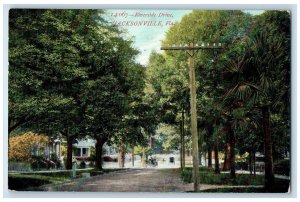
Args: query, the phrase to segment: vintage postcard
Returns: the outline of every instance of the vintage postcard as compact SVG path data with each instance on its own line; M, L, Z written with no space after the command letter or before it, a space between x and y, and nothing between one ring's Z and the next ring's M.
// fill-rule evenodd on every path
M183 192L216 193L222 192L245 193L290 193L291 150L291 12L287 10L237 10L107 9L9 9L8 70L8 191L83 192Z

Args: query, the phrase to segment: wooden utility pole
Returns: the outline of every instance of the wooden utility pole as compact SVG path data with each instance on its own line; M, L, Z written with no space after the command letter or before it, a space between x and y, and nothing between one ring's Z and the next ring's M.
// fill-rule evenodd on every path
M195 76L194 57L197 51L201 49L219 49L223 48L222 43L217 43L219 44L214 43L211 45L208 43L203 43L199 45L197 44L189 43L191 44L179 45L180 46L173 45L169 47L161 47L161 50L182 50L186 51L189 57L188 56L189 70L189 85L190 89L191 121L192 144L192 146L193 166L194 186L194 190L195 192L199 191L200 178L199 173L199 162L198 145L197 124L197 120L196 99L196 87Z

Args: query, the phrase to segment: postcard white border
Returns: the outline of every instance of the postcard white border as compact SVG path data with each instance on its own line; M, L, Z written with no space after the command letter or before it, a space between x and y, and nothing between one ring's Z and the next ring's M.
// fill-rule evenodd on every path
M102 198L171 198L253 198L292 198L297 197L297 174L296 170L297 166L297 97L297 16L297 4L228 4L224 5L218 4L190 4L186 5L166 4L155 5L151 4L114 4L101 5L97 4L22 4L5 4L3 7L3 63L2 76L3 82L2 95L3 97L2 101L3 111L2 109L3 119L1 125L3 129L3 137L1 145L3 149L3 179L3 191L4 197L39 198L93 198L97 197ZM8 137L7 133L8 123L7 119L8 115L7 103L8 95L8 12L10 8L60 8L58 9L74 8L91 9L91 8L114 9L193 9L216 10L285 10L291 10L292 26L292 67L291 71L292 111L291 115L292 121L291 160L292 164L291 183L291 194L280 194L240 193L231 194L215 193L133 193L117 193L111 192L107 193L103 192L96 193L88 192L8 192L7 173L7 161Z

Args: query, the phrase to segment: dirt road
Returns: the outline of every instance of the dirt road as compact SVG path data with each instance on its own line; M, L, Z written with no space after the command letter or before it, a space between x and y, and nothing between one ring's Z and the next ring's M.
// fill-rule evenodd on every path
M72 191L81 192L189 192L193 191L193 183L185 183L180 179L179 169L173 168L166 169L129 169L119 170L114 172L106 173L102 175L92 177L84 178L78 178L61 184L44 186L39 188L40 191L61 191L74 192ZM255 187L259 188L264 186L232 186L220 185L200 184L200 190L214 189L221 188L240 188Z
M188 191L192 188L190 184L186 184L181 181L178 171L178 169L128 169L105 174L88 178L82 178L73 180L69 182L57 185L53 185L42 187L46 191L66 191L99 192L183 192Z

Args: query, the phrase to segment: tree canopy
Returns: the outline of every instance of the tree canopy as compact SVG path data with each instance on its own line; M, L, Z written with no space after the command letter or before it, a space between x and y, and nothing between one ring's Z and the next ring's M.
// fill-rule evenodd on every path
M72 162L72 145L75 139L90 137L96 139L96 167L102 168L101 157L103 143L120 145L120 151L125 152L125 147L136 148L138 154L152 152L147 148L149 137L153 136L166 152L180 150L183 161L185 151L191 148L190 98L188 68L188 54L184 51L166 51L162 53L151 52L147 66L142 66L135 61L139 53L133 44L133 40L125 36L122 30L106 21L104 17L105 10L44 10L11 9L9 19L9 135L13 135L30 131L52 137L60 135L68 140L68 169ZM290 150L290 84L291 52L290 13L286 11L266 11L262 14L254 16L241 11L219 10L194 10L172 26L167 31L161 45L166 46L192 44L223 44L222 50L199 50L193 57L195 63L198 125L200 156L208 157L208 164L210 168L214 151L216 173L220 172L218 152L224 153L224 169L231 169L231 176L235 178L235 154L243 156L257 152L264 153L266 166L266 185L269 186L274 177L273 162L284 158Z

